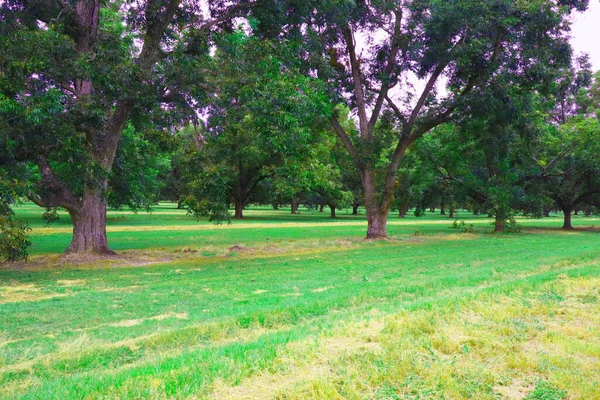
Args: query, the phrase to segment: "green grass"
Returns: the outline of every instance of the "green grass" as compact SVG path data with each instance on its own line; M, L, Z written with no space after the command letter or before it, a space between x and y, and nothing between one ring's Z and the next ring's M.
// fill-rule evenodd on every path
M337 221L312 210L292 217L288 210L250 209L246 220L221 227L198 221L163 203L151 214L110 211L108 231L110 246L123 254L118 260L76 260L59 256L70 239L68 215L45 229L39 208L28 205L17 208L17 214L30 220L34 245L30 263L0 268L0 398L170 398L393 399L466 398L600 399L600 235L593 225L600 226L599 218L576 218L573 223L586 229L562 233L560 216L540 220L520 219L524 233L491 235L490 219L462 213L457 217L476 228L471 235L449 228L451 220L435 215L401 220L391 215L388 231L393 241L362 241L366 225L364 217L341 214Z

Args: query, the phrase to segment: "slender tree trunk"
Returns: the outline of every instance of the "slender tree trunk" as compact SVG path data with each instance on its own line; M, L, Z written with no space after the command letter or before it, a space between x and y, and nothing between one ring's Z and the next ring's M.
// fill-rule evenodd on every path
M178 198L177 203L177 209L182 209L182 202L181 198Z
M571 209L567 207L563 207L562 209L564 216L564 221L562 229L567 230L571 230L573 229L572 222L572 211Z
M352 215L358 215L358 213L359 203L356 201L353 202L352 211Z
M241 200L235 199L234 200L234 206L235 208L234 219L243 219L243 214L244 204Z
M298 210L299 208L299 200L297 199L292 199L291 204L291 213L294 214L299 214Z
M455 209L452 205L449 209L449 218L454 218Z
M66 251L69 253L91 253L101 255L115 255L116 253L109 249L106 234L106 199L101 188L86 189L82 201L80 208L68 210L73 222L73 235L72 240Z
M277 203L273 203L272 206L274 210L279 210L279 205Z
M336 207L337 206L329 204L331 205L329 205L330 210L330 214L331 218L336 218Z
M506 218L505 220L504 216L500 215L497 214L495 218L495 227L494 231L497 232L504 232L505 230L505 224Z
M404 204L401 204L399 208L399 218L405 218L407 213L408 213L409 207L408 203Z
M572 214L577 216L579 212L579 211L580 210L576 209L572 212L574 213Z
M446 215L445 206L443 202L440 209L440 215Z
M324 212L324 208L325 204L321 204L319 207L319 212Z

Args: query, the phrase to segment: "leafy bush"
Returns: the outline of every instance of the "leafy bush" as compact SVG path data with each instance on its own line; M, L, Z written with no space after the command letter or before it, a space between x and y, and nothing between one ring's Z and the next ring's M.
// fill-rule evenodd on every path
M522 225L518 224L514 217L511 217L507 222L505 226L505 232L510 233L520 233L522 229Z
M8 216L0 216L0 257L5 260L11 262L28 259L28 248L32 245L27 233L30 229L26 223L22 221L13 219L12 216Z
M454 220L450 227L448 228L453 229L457 229L461 230L464 233L473 233L474 231L474 225L472 224L467 225L463 220L459 224L457 220Z

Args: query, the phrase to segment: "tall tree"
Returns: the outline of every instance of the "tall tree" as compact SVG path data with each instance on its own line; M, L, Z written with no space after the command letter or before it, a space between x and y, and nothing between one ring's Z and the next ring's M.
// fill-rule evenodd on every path
M207 77L206 86L210 92L214 94L203 111L206 117L206 126L197 142L197 151L193 155L197 168L188 172L197 175L191 182L187 204L197 216L208 215L215 221L220 221L228 218L226 205L232 200L235 208L234 219L243 218L243 210L250 200L261 182L273 175L274 170L286 161L302 159L309 145L318 131L319 121L328 115L328 103L319 82L283 65L282 60L288 56L286 46L276 46L272 43L249 37L240 31L222 37L217 42L216 52L207 67L212 73ZM211 175L220 179L210 179Z
M251 1L211 1L208 12L195 1L175 0L151 0L136 2L106 2L98 0L6 0L0 6L0 93L1 133L14 143L14 155L16 159L37 164L39 180L29 197L43 207L61 206L67 209L73 222L73 237L67 251L78 253L114 254L108 247L106 235L106 214L108 179L113 167L123 132L129 121L139 124L177 110L188 110L192 105L181 92L187 79L198 81L200 72L185 70L185 66L193 65L193 57L208 53L207 35L214 27L248 11Z
M358 2L317 0L309 1L288 0L277 7L255 10L254 15L260 22L259 31L265 35L293 38L301 37L306 45L299 57L308 65L306 73L314 73L330 84L332 101L346 103L356 117L358 135L348 132L334 114L331 124L353 160L362 182L368 222L367 238L387 237L386 222L397 185L397 171L408 148L417 140L439 125L452 119L456 110L471 100L474 89L486 87L499 71L509 72L535 84L543 75L544 68L565 65L569 62L570 48L567 40L569 14L574 8L584 10L588 1L449 0L383 1L362 1ZM376 174L381 142L375 128L385 109L394 114L396 127L394 150L386 161L386 169L381 177ZM285 11L278 15L277 9Z

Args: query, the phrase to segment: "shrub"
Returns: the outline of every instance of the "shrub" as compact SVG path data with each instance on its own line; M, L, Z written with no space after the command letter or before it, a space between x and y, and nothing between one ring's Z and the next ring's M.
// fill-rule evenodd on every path
M11 262L22 260L26 260L28 256L28 249L32 245L27 233L30 229L26 223L22 221L13 219L12 216L0 216L0 257L5 260Z

